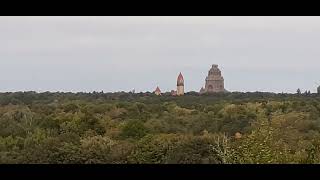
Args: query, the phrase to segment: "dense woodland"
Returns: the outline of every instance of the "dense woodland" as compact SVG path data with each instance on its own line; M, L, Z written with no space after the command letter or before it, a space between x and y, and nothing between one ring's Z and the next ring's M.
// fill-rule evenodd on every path
M320 163L320 95L308 93L287 94L259 93L228 93L206 94L200 95L194 92L187 93L185 96L175 97L165 94L161 96L156 96L151 93L105 93L101 92L85 93L53 93L18 92L14 93L0 93L0 164L31 163L59 163L95 164L99 163L110 164L147 164L151 163L170 164L182 163L187 164L199 163L204 164L231 164L298 163Z

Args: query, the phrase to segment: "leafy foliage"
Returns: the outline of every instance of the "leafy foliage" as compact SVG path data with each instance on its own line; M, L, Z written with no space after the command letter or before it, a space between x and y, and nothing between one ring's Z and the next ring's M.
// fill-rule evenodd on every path
M178 97L164 95L160 97L150 93L105 93L101 92L87 93L53 93L17 92L15 93L0 93L0 163L5 164L26 163L57 164L70 163L93 164L104 163L163 164L228 164L239 163L243 164L292 163L320 163L320 95L308 93L287 94L261 93L226 93L206 94L188 93L184 96Z

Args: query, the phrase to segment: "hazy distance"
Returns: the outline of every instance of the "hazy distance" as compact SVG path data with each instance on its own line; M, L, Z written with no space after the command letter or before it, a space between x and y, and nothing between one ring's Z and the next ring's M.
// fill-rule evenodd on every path
M176 88L176 80L180 71L184 75L186 91L199 91L212 64L218 64L225 79L225 88L230 91L243 91L294 92L299 88L303 91L308 90L316 92L316 83L320 83L320 17L232 17L227 17L0 17L0 92L15 91L103 91L107 92L136 90L136 92L152 91L158 86L164 91L169 91Z

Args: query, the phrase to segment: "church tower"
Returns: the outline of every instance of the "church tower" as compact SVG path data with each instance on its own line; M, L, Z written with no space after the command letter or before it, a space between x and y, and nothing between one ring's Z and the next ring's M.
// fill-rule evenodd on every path
M180 96L180 95L184 95L184 79L181 73L181 71L177 79L177 95Z

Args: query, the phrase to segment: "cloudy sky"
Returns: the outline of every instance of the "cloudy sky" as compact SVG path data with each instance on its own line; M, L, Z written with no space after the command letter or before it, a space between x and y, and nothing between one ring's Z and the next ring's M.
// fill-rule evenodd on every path
M0 17L0 91L74 91L129 91L135 88L137 92L153 91L158 84L162 91L169 91L175 89L177 77L180 71L184 74L186 91L199 91L212 64L218 64L224 76L226 89L230 91L255 91L294 92L298 89L316 91L316 83L320 83L320 17Z

